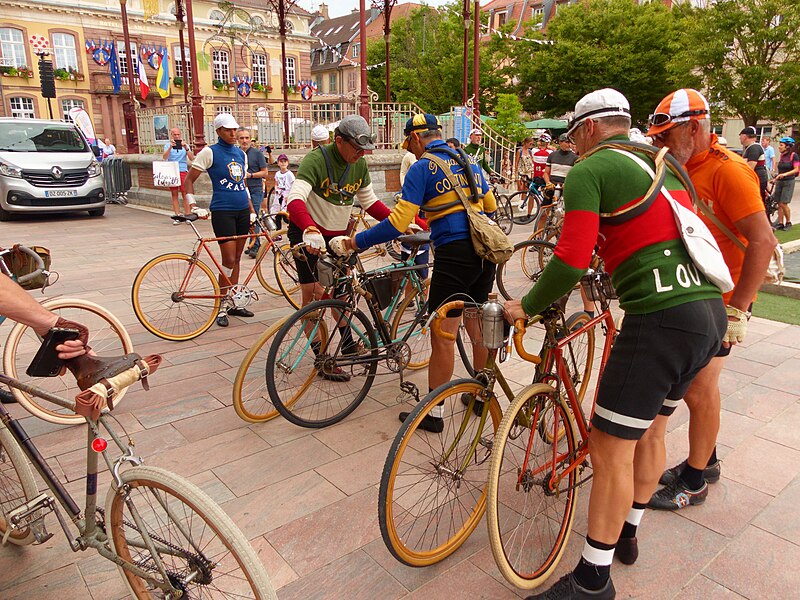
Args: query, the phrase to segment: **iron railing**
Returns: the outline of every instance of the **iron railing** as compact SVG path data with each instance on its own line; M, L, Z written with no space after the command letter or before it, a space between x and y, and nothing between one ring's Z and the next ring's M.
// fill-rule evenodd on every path
M136 111L139 144L141 153L162 153L164 145L169 141L169 130L176 127L180 129L182 134L182 139L188 141L192 139L191 132L191 108L189 104L182 103L158 108L141 108Z

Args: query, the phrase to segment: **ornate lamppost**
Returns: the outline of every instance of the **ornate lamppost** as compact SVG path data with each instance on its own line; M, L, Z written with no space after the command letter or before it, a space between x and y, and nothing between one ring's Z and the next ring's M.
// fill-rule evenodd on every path
M126 48L127 58L127 75L129 86L129 94L130 102L124 105L125 120L127 132L128 152L135 153L139 153L138 133L135 109L136 104L133 67L134 63L129 31L127 11L126 4L127 0L119 0L120 4L123 29L123 35Z

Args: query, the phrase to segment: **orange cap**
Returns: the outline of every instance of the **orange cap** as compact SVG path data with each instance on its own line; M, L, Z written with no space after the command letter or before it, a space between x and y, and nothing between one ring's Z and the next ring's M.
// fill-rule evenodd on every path
M649 119L650 128L647 132L648 136L658 135L681 123L691 120L702 120L710 117L709 103L701 93L693 89L680 89L665 97L658 105Z

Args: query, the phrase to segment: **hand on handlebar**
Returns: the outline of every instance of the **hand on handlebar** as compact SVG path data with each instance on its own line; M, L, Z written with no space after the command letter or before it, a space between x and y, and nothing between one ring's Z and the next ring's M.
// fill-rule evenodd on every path
M191 212L201 219L209 219L209 212L205 209L199 207L195 205L191 207Z
M507 300L504 304L504 316L509 323L514 324L519 320L523 320L527 323L528 317L521 305L521 300Z
M324 238L317 228L313 226L309 226L304 230L302 240L306 244L305 248L309 253L317 255L325 251L325 242Z
M353 251L349 244L350 237L342 235L343 236L337 236L331 239L329 243L329 246L331 250L335 255L343 257L350 256Z

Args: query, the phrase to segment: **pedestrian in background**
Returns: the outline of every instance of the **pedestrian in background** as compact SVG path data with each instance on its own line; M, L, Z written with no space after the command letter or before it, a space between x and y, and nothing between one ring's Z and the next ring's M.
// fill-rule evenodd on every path
M172 128L170 131L170 141L164 145L162 159L171 162L177 162L179 165L180 185L175 187L170 188L172 199L172 208L173 214L189 214L190 210L190 204L184 189L184 185L188 172L188 164L187 159L194 161L195 156L191 151L188 145L182 141L180 128ZM178 198L179 192L183 198L183 206L184 210L180 212Z
M765 166L768 174L772 173L774 169L775 165L775 161L774 161L776 154L774 149L771 144L771 138L768 136L764 136L761 141L761 145L764 150Z
M776 166L777 173L776 178L775 196L778 203L778 223L775 228L784 231L791 229L791 211L789 205L792 199L796 178L800 172L800 157L795 150L795 138L788 137L781 138L779 146L780 157Z

